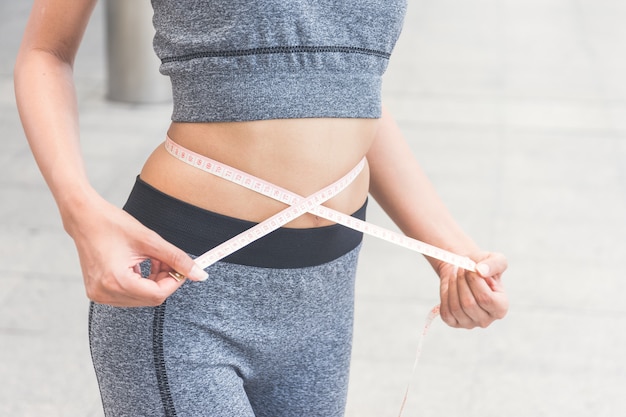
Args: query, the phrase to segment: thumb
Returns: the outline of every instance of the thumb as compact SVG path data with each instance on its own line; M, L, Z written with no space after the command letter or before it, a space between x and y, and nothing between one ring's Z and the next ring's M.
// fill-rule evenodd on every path
M195 263L193 259L183 252L172 255L171 261L167 262L174 270L174 272L169 274L178 280L183 279L186 277L194 281L204 281L208 279L208 273Z
M158 236L157 242L152 246L154 251L154 257L158 259L163 263L167 265L174 270L169 274L177 280L188 278L194 281L205 281L208 277L208 273L195 263L193 259L183 251Z
M476 270L480 276L484 278L491 277L497 278L507 269L508 265L506 258L502 254L496 253L489 253L486 257L479 261L476 265Z

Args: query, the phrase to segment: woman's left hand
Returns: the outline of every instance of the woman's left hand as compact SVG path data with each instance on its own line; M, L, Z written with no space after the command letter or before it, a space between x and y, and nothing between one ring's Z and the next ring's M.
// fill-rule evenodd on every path
M476 272L467 271L449 264L443 264L437 269L440 279L440 296L441 300L440 313L443 321L452 327L469 329L477 327L487 327L495 320L504 318L508 310L509 302L501 281L501 276L507 268L507 260L502 254L496 253L481 252L470 257L477 262Z

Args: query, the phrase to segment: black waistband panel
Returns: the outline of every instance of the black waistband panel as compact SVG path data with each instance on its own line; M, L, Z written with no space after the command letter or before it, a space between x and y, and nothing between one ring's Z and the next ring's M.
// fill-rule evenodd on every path
M146 226L160 234L163 238L190 254L198 256L255 225L256 223L230 217L202 209L172 197L158 190L138 178L123 209ZM358 246L362 240L362 233L336 224L329 226L303 229L281 228L267 235L223 259L224 262L252 266L272 268L297 268L318 265L331 261L347 253ZM365 221L367 202L351 216Z

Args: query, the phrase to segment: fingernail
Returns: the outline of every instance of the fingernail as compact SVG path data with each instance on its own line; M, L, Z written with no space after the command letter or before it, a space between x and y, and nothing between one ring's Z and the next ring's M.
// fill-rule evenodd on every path
M488 277L489 275L490 269L488 265L483 263L480 263L476 265L476 269L479 274L484 277Z
M208 279L208 273L201 268L197 265L194 265L192 269L190 274L190 278L191 278L198 281L204 281Z

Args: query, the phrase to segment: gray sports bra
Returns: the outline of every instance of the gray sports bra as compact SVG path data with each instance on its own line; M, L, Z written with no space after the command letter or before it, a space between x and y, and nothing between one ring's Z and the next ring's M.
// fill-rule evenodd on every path
M381 115L381 77L386 69L390 55L400 33L406 8L405 0L153 0L155 30L154 48L161 61L160 71L171 78L173 93L173 120L187 122L234 121L284 118L322 117L375 118Z

